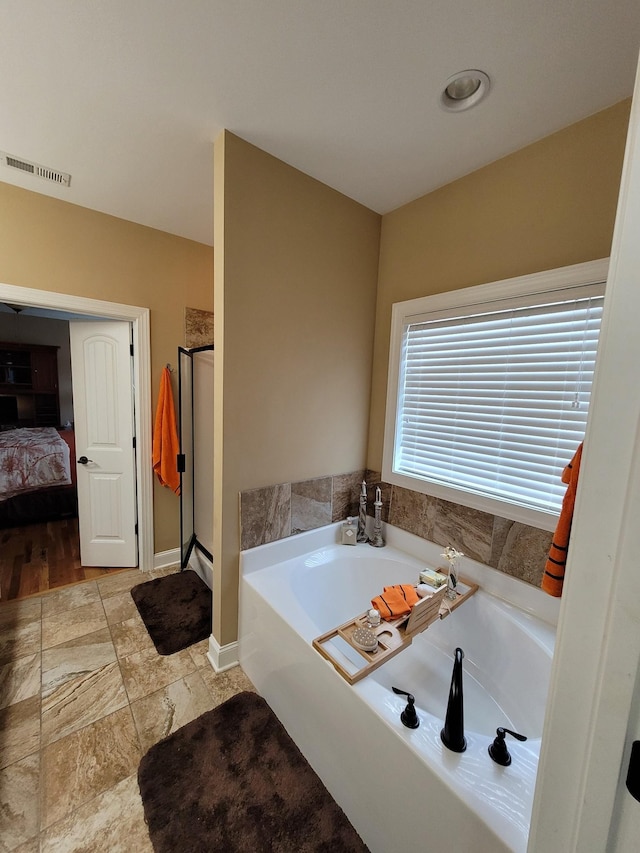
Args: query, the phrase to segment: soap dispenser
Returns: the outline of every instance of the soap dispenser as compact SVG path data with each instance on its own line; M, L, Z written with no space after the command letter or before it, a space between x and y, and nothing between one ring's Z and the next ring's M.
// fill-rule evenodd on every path
M357 529L354 518L348 517L346 521L342 525L342 532L341 541L343 545L351 545L355 546L357 541Z

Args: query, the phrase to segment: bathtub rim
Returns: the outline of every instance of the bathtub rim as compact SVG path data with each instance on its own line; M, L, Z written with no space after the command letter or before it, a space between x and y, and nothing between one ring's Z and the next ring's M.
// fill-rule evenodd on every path
M487 593L535 617L556 629L558 622L561 599L551 597L533 585L465 556L459 562L459 573L477 584ZM320 548L340 543L341 521L240 552L240 575L243 576L301 556ZM384 524L383 531L387 545L406 553L432 567L442 565L441 546L389 524ZM346 549L351 546L340 546Z
M246 584L266 605L277 613L282 622L310 647L313 640L333 625L321 625L316 618L300 601L295 591L294 582L301 572L321 573L326 564L333 564L336 554L338 559L344 554L347 559L355 559L365 571L372 561L388 558L394 563L406 556L416 561L416 570L425 563L391 544L383 555L379 550L370 551L367 544L359 544L346 550L344 546L325 540L318 545L318 538L313 540L317 547L281 561L275 561L262 567L254 566L252 571L243 574L241 588ZM470 601L469 606L496 608L499 614L539 650L538 654L544 656L551 667L555 644L556 628L510 602L480 588ZM363 678L350 686L354 691L368 697L370 706L375 709L378 703L373 682L380 682L380 688L385 689L375 671L370 678ZM538 750L544 721L535 727L519 726L528 735L529 745ZM424 716L436 720L434 714L425 707L416 695L416 707ZM494 737L495 733L469 728L468 732L483 738ZM387 672L395 667L393 660L381 670ZM325 660L332 671L338 675L332 664ZM313 562L317 556L322 558L316 566ZM517 723L505 723L518 729ZM307 564L310 557L313 564ZM418 640L425 639L421 634Z

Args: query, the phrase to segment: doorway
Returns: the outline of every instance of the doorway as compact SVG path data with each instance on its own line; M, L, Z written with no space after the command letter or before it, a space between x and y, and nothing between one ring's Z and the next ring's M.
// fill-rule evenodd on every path
M135 505L138 521L138 564L141 571L153 568L153 481L151 465L146 463L152 457L151 390L149 313L146 308L21 287L0 283L0 301L28 307L104 319L125 321L130 325L133 351L132 368L133 404L136 412L137 432L137 450L135 466L136 494Z
M131 322L76 315L39 308L0 303L0 405L0 442L0 598L8 601L103 575L102 570L138 566L135 497L135 423L133 411L130 342Z

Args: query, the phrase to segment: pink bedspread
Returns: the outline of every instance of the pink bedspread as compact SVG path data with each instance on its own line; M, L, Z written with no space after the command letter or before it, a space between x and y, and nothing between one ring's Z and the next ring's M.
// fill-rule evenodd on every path
M71 483L70 460L69 446L52 426L43 428L21 428L0 433L0 500L4 500L20 493L55 485L67 485Z

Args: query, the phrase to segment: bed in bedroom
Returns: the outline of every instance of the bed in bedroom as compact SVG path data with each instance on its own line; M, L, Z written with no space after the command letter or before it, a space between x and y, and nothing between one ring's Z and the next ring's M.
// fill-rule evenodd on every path
M39 522L77 516L77 500L75 454L75 438L73 430L59 429L50 427L12 429L0 432L0 528L14 527Z

